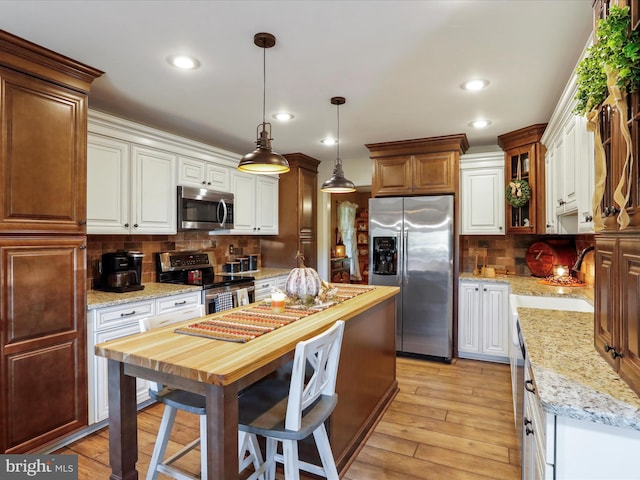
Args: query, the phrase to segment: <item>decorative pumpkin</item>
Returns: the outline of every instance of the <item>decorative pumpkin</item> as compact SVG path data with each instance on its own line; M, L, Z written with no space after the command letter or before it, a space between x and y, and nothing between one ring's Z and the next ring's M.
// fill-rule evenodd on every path
M310 296L315 297L320 293L322 286L322 281L318 273L313 268L305 267L304 262L304 258L300 252L297 253L298 262L300 266L291 270L287 278L285 285L286 294L291 297L304 298Z

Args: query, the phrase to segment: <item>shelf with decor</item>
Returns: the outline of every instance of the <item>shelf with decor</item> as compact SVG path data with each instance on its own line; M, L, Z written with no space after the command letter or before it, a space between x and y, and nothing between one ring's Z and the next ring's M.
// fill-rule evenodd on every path
M356 219L355 224L356 232L356 243L361 280L355 283L368 284L369 260L369 246L368 223L368 217L361 217Z
M331 270L330 273L330 278L332 283L350 283L350 257L342 257L340 258L331 258L330 261Z

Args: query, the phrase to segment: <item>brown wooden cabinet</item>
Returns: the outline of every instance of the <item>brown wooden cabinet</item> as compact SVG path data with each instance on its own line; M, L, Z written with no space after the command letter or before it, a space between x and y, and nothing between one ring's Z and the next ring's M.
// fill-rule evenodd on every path
M604 235L596 237L596 290L594 340L596 349L631 387L640 396L640 317L638 313L640 309L640 243L634 234L626 235Z
M261 238L261 257L262 265L266 267L291 268L298 267L296 254L299 250L303 255L306 266L317 269L317 169L320 161L301 153L285 154L291 168L290 172L280 175L279 186L279 232L277 236L265 236Z
M466 152L469 146L465 134L372 144L367 144L373 164L372 197L383 196L420 195L456 193L458 189L459 154Z
M87 391L85 311L86 303L85 236L21 237L0 237L0 264L3 268L0 283L0 300L3 332L1 349L2 357L0 416L3 424L0 450L9 453L29 451L87 424Z
M613 195L624 170L624 161L626 150L626 144L620 128L620 113L615 106L604 106L601 110L599 119L600 123L600 133L605 153L606 169L606 177L603 197L601 203L601 214L604 224L604 231L615 231L620 228L617 219L621 206L614 201ZM640 231L640 174L638 167L640 160L640 92L627 93L627 123L631 136L633 159L633 166L629 200L625 206L630 218L628 229ZM640 0L620 0L616 1L602 0L595 0L594 5L594 21L607 17L610 5L631 6L631 27L637 31L640 27Z
M87 93L91 83L101 72L0 30L0 79L3 96L0 114L1 135L0 176L0 367L0 452L19 453L37 450L46 444L87 424L86 318L86 175Z
M506 234L542 234L546 232L545 201L545 166L544 162L545 146L539 142L547 124L538 124L498 136L498 144L505 152L505 185L508 189L510 184L517 185L519 180L525 180L529 185L531 195L530 199L524 206L514 207L505 199Z

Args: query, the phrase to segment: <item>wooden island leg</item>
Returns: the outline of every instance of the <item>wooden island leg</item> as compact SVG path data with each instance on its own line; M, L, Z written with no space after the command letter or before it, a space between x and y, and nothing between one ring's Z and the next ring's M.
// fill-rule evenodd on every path
M236 480L238 476L238 397L238 389L236 383L224 387L208 384L206 388L207 436L208 478L224 480Z
M112 472L109 480L138 480L138 474L136 466L138 452L137 437L136 378L124 374L124 365L120 362L108 359L108 393L109 415L109 455Z

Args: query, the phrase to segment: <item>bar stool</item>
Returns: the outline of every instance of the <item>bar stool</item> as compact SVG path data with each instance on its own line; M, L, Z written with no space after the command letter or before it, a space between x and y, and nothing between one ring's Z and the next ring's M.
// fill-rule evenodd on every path
M207 480L207 449L205 396L179 389L169 388L154 382L150 382L149 394L152 399L165 405L164 411L150 463L146 480L156 480L160 472L177 480ZM171 456L165 458L168 443L178 410L199 415L200 433L199 437ZM255 471L247 480L253 480L264 477L260 470L263 464L261 452L256 438L239 433L239 445L238 452L241 472L253 464ZM203 305L191 314L187 312L176 312L158 316L140 319L139 324L141 332L206 315ZM201 453L200 458L201 470L200 475L196 476L172 464L199 445Z
M295 352L290 382L281 378L268 378L246 389L239 395L239 430L255 438L260 435L266 438L266 461L258 472L266 471L268 480L275 480L276 462L284 463L285 480L299 480L299 469L333 480L339 479L324 423L334 409L338 400L335 388L344 325L344 321L337 321L331 328L313 338L298 343ZM322 465L320 466L299 460L297 442L313 434ZM277 450L277 444L282 442L282 455Z

